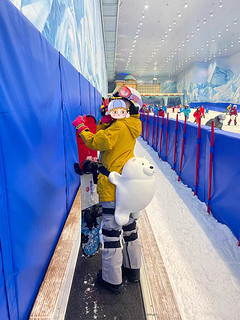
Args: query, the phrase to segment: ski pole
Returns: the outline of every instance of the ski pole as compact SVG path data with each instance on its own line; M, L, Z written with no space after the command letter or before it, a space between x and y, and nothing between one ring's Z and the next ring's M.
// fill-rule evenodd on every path
M182 147L181 158L180 163L180 167L179 172L178 181L180 181L180 177L182 169L183 156L184 152L185 141L186 133L186 127L187 117L185 116L184 130L183 134Z
M178 124L178 115L177 113L176 120L175 135L175 139L174 154L174 159L173 166L173 170L175 170L176 166L176 156L177 144L177 140Z
M152 148L154 145L154 138L155 124L155 114L154 112L153 118L153 122L152 135Z
M161 158L161 152L162 144L163 130L164 116L162 116L161 128L160 143L159 158Z
M197 193L198 176L199 159L200 148L200 144L201 128L201 118L199 119L198 128L197 145L196 163L195 182L194 191L194 195L198 194Z
M155 151L157 151L158 140L159 130L159 115L160 111L158 111L157 116L157 127L156 138L155 147Z
M210 208L211 192L212 178L212 174L213 158L213 152L214 136L214 121L212 122L211 131L211 136L210 153L209 170L209 177L208 194L208 202L207 211L210 215Z
M167 117L166 132L166 148L165 157L165 161L167 161L168 149L168 137L169 123L169 113L167 113Z

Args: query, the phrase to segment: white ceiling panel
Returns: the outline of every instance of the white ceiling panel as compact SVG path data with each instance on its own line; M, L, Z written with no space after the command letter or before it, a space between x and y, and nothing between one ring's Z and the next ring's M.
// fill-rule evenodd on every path
M175 77L186 68L194 62L206 62L217 57L228 56L240 51L240 0L166 0L122 0L120 4L117 37L117 42L115 68L115 73L134 73L136 77L153 76L166 76Z

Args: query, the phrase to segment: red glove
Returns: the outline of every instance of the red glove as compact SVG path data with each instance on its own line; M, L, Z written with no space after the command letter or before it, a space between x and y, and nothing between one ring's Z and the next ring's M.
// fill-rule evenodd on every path
M77 132L78 130L78 134L79 134L84 130L88 129L88 128L84 123L84 121L82 116L78 116L72 123L74 127L75 125Z
M110 116L112 115L104 115L103 117L102 115L101 122L104 124L110 124L113 120L114 119Z

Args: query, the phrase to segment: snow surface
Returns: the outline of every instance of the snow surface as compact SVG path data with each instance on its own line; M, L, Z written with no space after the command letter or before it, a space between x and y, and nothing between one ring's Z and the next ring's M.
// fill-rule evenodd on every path
M238 115L237 119L237 125L234 125L234 121L233 120L229 126L227 124L230 118L230 115L226 115L226 120L225 118L223 125L222 130L231 132L240 133L240 119ZM202 118L201 120L201 124L204 125L208 120L213 118L222 113L217 111L209 110L209 114L205 114L205 118ZM191 108L191 112L189 116L189 120L187 121L194 122L195 118L194 119L193 115L196 110L196 108ZM175 119L177 114L177 112L172 113L172 108L168 108L167 111L169 113L169 117ZM179 119L180 120L184 120L184 115L185 114L181 113L179 115L178 113ZM200 103L199 107L201 105ZM238 112L239 114L239 109ZM239 318L240 320L240 315Z
M206 204L201 202L186 185L177 181L178 177L168 163L159 159L157 154L142 138L138 138L135 149L135 155L148 159L156 167L157 188L154 198L146 210L174 292L182 318L188 320L240 320L240 248L237 240L227 226L219 223L212 216L208 214Z

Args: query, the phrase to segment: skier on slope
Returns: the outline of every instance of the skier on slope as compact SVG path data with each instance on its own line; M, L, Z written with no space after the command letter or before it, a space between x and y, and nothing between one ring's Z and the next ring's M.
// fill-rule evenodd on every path
M205 109L203 105L201 105L200 109L202 117L203 118L205 118Z
M184 106L184 107L179 113L183 112L185 118L186 116L187 118L188 119L189 119L189 115L191 112L191 110L189 106L187 105Z
M98 273L97 278L102 285L116 293L120 293L122 282L122 272L125 273L129 281L136 282L140 281L141 253L141 247L137 232L136 222L131 216L128 223L121 227L114 220L115 196L116 187L109 181L108 176L110 172L114 171L121 173L123 167L128 160L134 157L134 148L137 138L141 132L141 122L139 119L139 111L142 106L142 102L140 94L135 90L127 86L123 86L115 90L108 107L108 116L109 124L107 127L100 123L96 134L91 133L85 125L82 116L80 116L72 122L82 139L89 148L101 151L101 161L103 166L98 177L97 189L102 207L103 214L102 219L102 238L103 242L102 253L102 269ZM121 246L120 237L122 230L124 240L123 247ZM137 199L132 200L137 202Z
M237 125L237 115L238 117L237 109L237 105L234 105L230 110L229 115L230 113L230 118L228 122L228 125L230 125L232 120L234 120L234 125Z
M200 107L197 107L197 108L193 115L195 119L195 121L193 122L199 123L200 120L202 116L202 114L200 110Z

